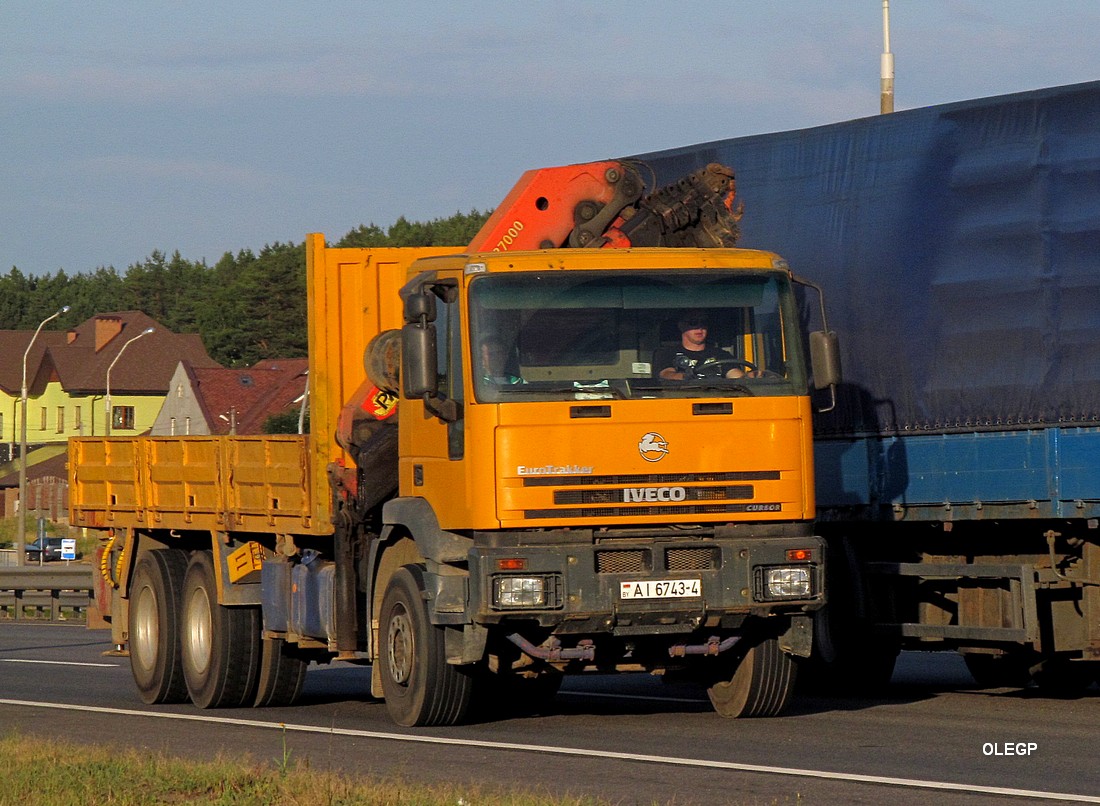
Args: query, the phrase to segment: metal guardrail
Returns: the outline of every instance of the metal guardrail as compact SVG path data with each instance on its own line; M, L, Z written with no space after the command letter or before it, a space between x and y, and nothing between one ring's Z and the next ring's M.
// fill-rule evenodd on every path
M94 566L86 563L74 564L66 566L52 563L43 567L31 566L22 568L0 567L0 618L16 620L45 620L47 613L50 621L84 620L94 591Z

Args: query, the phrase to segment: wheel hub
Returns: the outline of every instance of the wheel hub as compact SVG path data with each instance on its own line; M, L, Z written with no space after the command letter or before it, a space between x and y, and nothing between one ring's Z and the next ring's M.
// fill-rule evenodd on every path
M211 633L212 616L209 601L205 591L201 588L196 588L188 604L186 619L186 632L185 639L188 643L192 660L197 672L204 674L209 666L212 652Z
M407 612L401 607L395 609L389 622L387 646L390 675L395 682L405 686L411 678L414 652L412 636L412 629Z
M142 587L133 605L135 609L134 629L129 638L133 657L145 671L152 670L155 663L157 646L159 641L158 616L158 607L155 595L149 587Z

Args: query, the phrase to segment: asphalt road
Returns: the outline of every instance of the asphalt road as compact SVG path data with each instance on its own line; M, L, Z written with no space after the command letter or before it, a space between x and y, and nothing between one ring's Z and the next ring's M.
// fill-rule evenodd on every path
M786 716L770 720L724 720L712 712L701 690L644 676L568 678L550 714L442 729L398 729L387 718L383 704L368 695L369 668L340 665L311 668L301 704L293 708L201 711L190 706L144 706L134 693L127 658L104 656L109 634L71 625L0 624L0 731L157 750L188 757L248 754L253 762L279 764L285 746L295 759L353 774L395 775L415 782L470 781L552 793L598 795L616 803L735 804L987 804L1013 802L1100 801L1100 773L1095 747L1100 719L1100 688L1076 700L1043 699L1034 690L976 690L961 661L953 655L904 654L887 695L879 699L800 698Z

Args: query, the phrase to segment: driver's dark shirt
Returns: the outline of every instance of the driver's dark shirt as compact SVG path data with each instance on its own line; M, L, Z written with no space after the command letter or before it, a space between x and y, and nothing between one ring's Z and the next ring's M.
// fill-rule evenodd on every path
M730 353L715 346L708 346L702 350L698 351L689 350L680 345L675 347L666 347L658 349L654 354L653 375L658 376L663 369L673 368L679 372L686 366L692 368L695 373L699 373L702 365L719 360L732 358Z

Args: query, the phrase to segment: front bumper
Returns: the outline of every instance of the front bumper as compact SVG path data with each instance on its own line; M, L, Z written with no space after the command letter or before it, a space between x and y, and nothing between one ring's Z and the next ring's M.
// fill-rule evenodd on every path
M815 536L780 537L720 536L687 537L668 534L641 539L631 538L531 544L519 538L510 546L477 541L470 555L469 618L475 623L486 626L520 622L535 623L557 634L659 635L688 633L699 629L738 628L746 617L810 612L824 605L824 543Z

